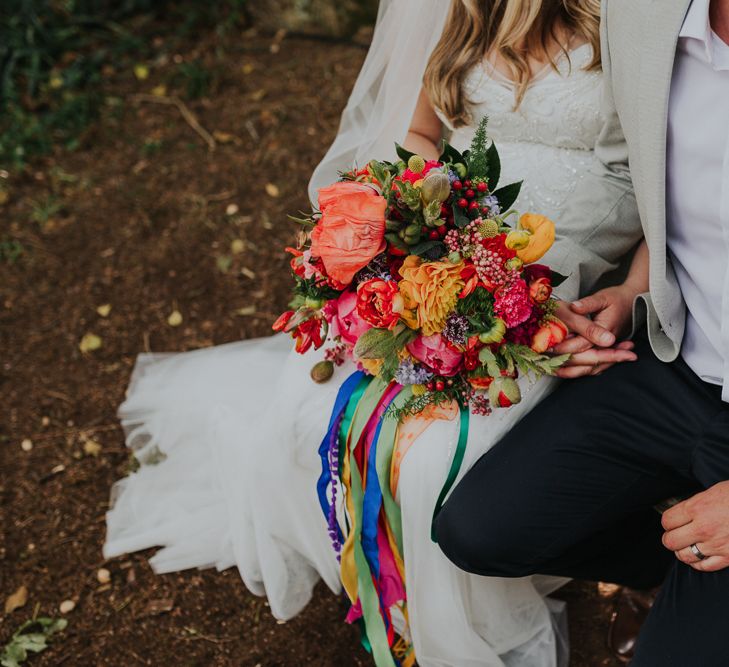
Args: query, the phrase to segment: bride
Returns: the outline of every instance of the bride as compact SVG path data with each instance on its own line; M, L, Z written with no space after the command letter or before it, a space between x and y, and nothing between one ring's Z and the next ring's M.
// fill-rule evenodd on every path
M119 415L141 469L114 485L104 556L108 558L154 546L162 547L150 561L157 573L200 567L236 568L252 593L266 596L275 617L287 620L304 609L319 578L334 592L341 591L339 567L315 491L321 465L317 453L340 384L353 370L351 363L337 369L329 384L313 385L308 372L324 353L293 354L290 338L281 335L175 355L141 355ZM599 0L382 0L373 43L342 120L339 135L312 179L311 193L336 179L337 172L374 158L394 157L394 141L428 158L438 157L437 145L445 134L459 151L467 147L480 120L488 114L490 134L502 155L504 182L525 180L516 208L544 213L558 222L579 179L596 159L593 150L601 128L600 93ZM545 597L565 581L543 578L509 580L471 576L455 568L430 539L431 515L458 437L457 419L434 421L409 450L401 466L397 498L402 512L407 614L393 616L397 631L414 650L400 655L403 663L423 666L552 667L566 664L565 623L561 606ZM555 381L546 379L522 388L525 400L514 408L472 418L464 472L551 389ZM564 297L574 297L574 278L566 283ZM561 266L575 275L580 267ZM389 654L382 664L396 664Z

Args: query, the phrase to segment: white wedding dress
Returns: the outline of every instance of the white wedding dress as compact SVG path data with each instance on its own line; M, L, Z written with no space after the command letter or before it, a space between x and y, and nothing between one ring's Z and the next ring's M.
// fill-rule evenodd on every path
M104 554L107 558L151 547L162 547L150 561L158 573L201 567L236 568L252 593L266 596L275 617L288 620L305 607L319 578L335 593L341 590L338 565L317 498L316 483L321 470L317 449L323 437L339 385L354 369L350 366L339 367L328 384L315 385L308 373L323 351L297 356L288 337L280 335L179 354L139 356L126 400L119 410L129 446L144 465L114 487ZM436 498L444 482L457 439L458 422L436 421L410 448L402 465L398 499L401 505L410 633L420 667L553 667L567 662L555 628L559 607L544 597L563 582L544 578L512 580L472 576L453 567L430 538L430 523ZM548 69L531 84L519 109L514 111L514 87L497 73L480 67L467 79L475 120L488 113L490 133L500 150L503 168L502 183L526 180L517 208L549 214L557 223L579 179L590 166L601 121L599 116L600 74L583 70L593 52L585 45L559 61L560 73ZM509 410L496 410L491 417L473 416L463 473L554 386L552 380L523 385L524 401ZM451 144L464 150L471 141L473 126L452 131Z

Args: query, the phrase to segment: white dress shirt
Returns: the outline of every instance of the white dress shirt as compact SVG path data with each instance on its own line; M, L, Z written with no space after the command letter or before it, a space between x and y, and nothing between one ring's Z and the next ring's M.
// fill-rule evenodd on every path
M723 386L723 401L729 401L729 216L729 47L711 29L709 17L709 0L693 0L679 36L669 108L667 155L667 245L688 310L685 338L682 347L682 356L693 371L705 381Z

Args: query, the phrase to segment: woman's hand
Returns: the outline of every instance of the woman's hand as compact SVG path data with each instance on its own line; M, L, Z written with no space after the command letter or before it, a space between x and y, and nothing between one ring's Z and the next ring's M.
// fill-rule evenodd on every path
M633 341L624 341L616 344L618 337L629 333L632 317L632 307L637 291L631 282L619 286L607 288L573 303L560 302L556 314L567 326L573 335L552 350L556 354L572 354L571 359L555 375L564 378L575 378L587 375L597 375L616 363L637 361Z

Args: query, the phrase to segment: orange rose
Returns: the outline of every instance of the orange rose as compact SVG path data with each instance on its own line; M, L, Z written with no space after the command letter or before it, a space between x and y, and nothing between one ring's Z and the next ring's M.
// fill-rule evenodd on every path
M453 264L449 262L425 262L417 256L412 255L407 257L400 270L403 279L399 284L400 292L403 296L405 309L401 316L409 328L420 329L425 337L441 332L448 316L455 307L458 297L465 284L461 275L463 263Z
M311 235L312 242L311 249L313 255L321 259L328 276L343 284L349 284L357 272L366 266L375 256L384 251L386 244L384 239L386 200L372 187L366 184L344 181L319 190L319 205L322 215Z
M532 340L531 347L534 351L541 354L564 341L568 333L566 325L559 319L552 317L547 320L537 331L534 335Z
M399 292L397 282L378 279L372 279L360 284L357 290L357 309L360 317L374 327L392 329L396 326L403 308L403 299Z
M552 292L552 286L549 278L539 278L529 283L529 294L533 303L538 304L543 304L550 299Z

